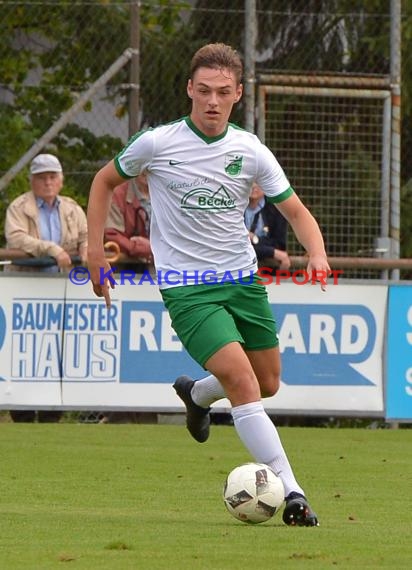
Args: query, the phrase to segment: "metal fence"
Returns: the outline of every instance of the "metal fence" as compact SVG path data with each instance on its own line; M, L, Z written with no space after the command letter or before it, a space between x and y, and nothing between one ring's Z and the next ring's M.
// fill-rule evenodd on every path
M64 166L67 191L85 205L90 182L97 168L115 154L135 129L168 121L187 113L190 105L185 93L190 55L203 43L217 41L229 42L245 56L245 98L231 119L248 128L257 129L281 161L295 189L313 209L325 231L331 255L374 255L386 234L397 243L396 213L399 203L394 202L393 145L387 111L388 94L394 95L393 47L400 38L400 29L394 29L394 9L401 5L399 0L366 0L355 7L346 0L245 0L151 1L133 2L109 0L69 1L13 1L0 1L0 115L4 129L0 139L0 186L4 194L0 211L0 231L6 203L27 187L26 163L41 149L58 153ZM305 88L318 76L332 75L339 80L333 87L340 90L348 76L387 81L387 88L374 88L372 96L365 96L365 85L344 94L299 93L296 81L293 92L273 88L280 84L267 79L275 74L288 78L289 88L291 77L307 78ZM408 70L412 65L412 34L407 33L401 46ZM404 1L402 19L407 30L411 29L412 7ZM407 159L403 164L405 182L412 177L412 165ZM402 93L408 113L411 96L408 81ZM404 124L402 134L406 142L412 137ZM114 73L107 71L123 57ZM298 250L291 240L292 254Z
M373 90L330 87L278 86L261 86L259 93L259 107L260 111L259 135L276 154L302 198L321 223L329 256L366 257L389 253L389 209L388 204L390 149L391 92L387 90ZM292 253L299 253L302 249L291 234L287 249Z

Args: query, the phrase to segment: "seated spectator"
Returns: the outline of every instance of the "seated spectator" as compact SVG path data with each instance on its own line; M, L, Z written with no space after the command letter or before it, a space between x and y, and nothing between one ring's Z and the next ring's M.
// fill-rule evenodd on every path
M5 234L8 248L17 248L35 257L50 256L55 257L56 263L53 267L18 267L14 265L7 266L7 270L54 272L63 271L72 265L71 256L75 255L80 257L85 262L87 258L87 222L85 214L81 207L72 198L60 196L63 185L63 172L61 164L56 156L49 154L40 154L33 159L30 166L30 190L17 198L7 207L5 225ZM10 415L14 422L34 422L36 418L36 411L30 410L11 410ZM45 410L37 412L38 422L58 422L62 416L62 412L58 410L50 411Z
M249 231L251 241L256 253L258 262L270 258L278 261L280 269L289 269L291 263L286 250L287 230L287 221L278 210L276 206L266 200L264 193L255 182L252 187L249 199L249 203L245 211L244 217L246 226Z
M8 206L6 213L5 227L6 247L19 249L35 257L51 256L55 258L56 265L49 267L18 267L14 265L8 266L8 270L19 271L31 271L54 272L64 271L72 265L71 256L80 256L82 262L86 262L87 256L87 222L85 214L81 207L72 198L60 195L64 180L62 167L57 157L50 154L40 154L33 159L30 166L30 190L17 198Z
M150 223L151 207L148 186L146 176L142 174L136 178L121 184L114 189L104 234L105 243L114 242L119 246L120 251L131 259L135 259L134 270L143 271L149 264L153 263L153 257L149 239L150 233ZM108 412L103 415L101 423L136 423L137 412Z
M119 247L120 251L131 258L135 258L142 263L152 263L153 258L149 239L150 231L150 215L151 211L148 187L146 176L143 174L114 188L109 214L106 222L106 226L104 236L105 242L115 242Z

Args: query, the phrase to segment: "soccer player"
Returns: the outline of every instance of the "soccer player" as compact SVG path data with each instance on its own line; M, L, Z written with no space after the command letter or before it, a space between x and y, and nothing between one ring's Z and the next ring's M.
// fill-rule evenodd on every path
M264 286L256 279L249 285L231 281L204 283L203 276L209 272L222 278L227 271L232 275L248 275L256 270L256 256L244 223L244 213L253 181L257 182L269 200L275 204L289 223L308 256L308 272L318 271L325 275L329 269L322 236L317 222L295 193L273 154L256 136L229 123L230 112L242 95L242 63L238 53L223 43L203 45L192 57L187 93L192 102L190 115L171 123L137 133L117 156L97 172L92 183L88 206L89 266L94 292L110 305L110 278L100 278L111 270L103 251L103 232L113 187L146 171L152 205L151 240L156 270L163 275L171 269L184 277L172 286L162 281L160 285L163 300L170 314L173 327L188 352L211 374L198 382L182 375L173 386L187 408L187 427L194 439L202 443L209 437L210 404L225 396L231 401L234 426L242 442L256 461L269 465L283 481L286 503L282 519L287 525L316 526L318 521L294 475L276 429L263 406L261 398L276 394L280 381L280 358L276 328Z

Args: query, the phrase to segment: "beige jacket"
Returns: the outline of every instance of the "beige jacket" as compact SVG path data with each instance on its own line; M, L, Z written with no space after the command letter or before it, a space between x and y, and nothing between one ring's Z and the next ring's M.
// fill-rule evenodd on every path
M71 255L83 255L87 247L87 223L86 216L83 210L72 198L59 195L60 203L59 209L61 224L61 244L50 241L40 239L40 233L38 209L33 191L28 191L14 200L6 210L5 231L7 247L20 249L35 257L50 256L55 257L64 250Z

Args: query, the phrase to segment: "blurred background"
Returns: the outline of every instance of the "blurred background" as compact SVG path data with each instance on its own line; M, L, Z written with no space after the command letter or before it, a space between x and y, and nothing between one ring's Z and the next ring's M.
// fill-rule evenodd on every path
M17 1L0 1L0 246L4 245L4 211L12 199L28 189L28 163L38 152L53 152L62 160L65 176L65 192L86 206L91 181L98 168L113 157L136 131L184 116L190 110L186 90L191 54L207 42L227 42L240 51L245 63L244 95L231 120L258 135L276 155L292 184L319 221L327 241L328 255L350 257L412 257L412 0L257 0L139 1L91 0ZM360 270L345 273L345 277L378 277L382 272ZM289 254L303 254L291 234L288 239ZM403 269L400 277L409 278L412 271Z

